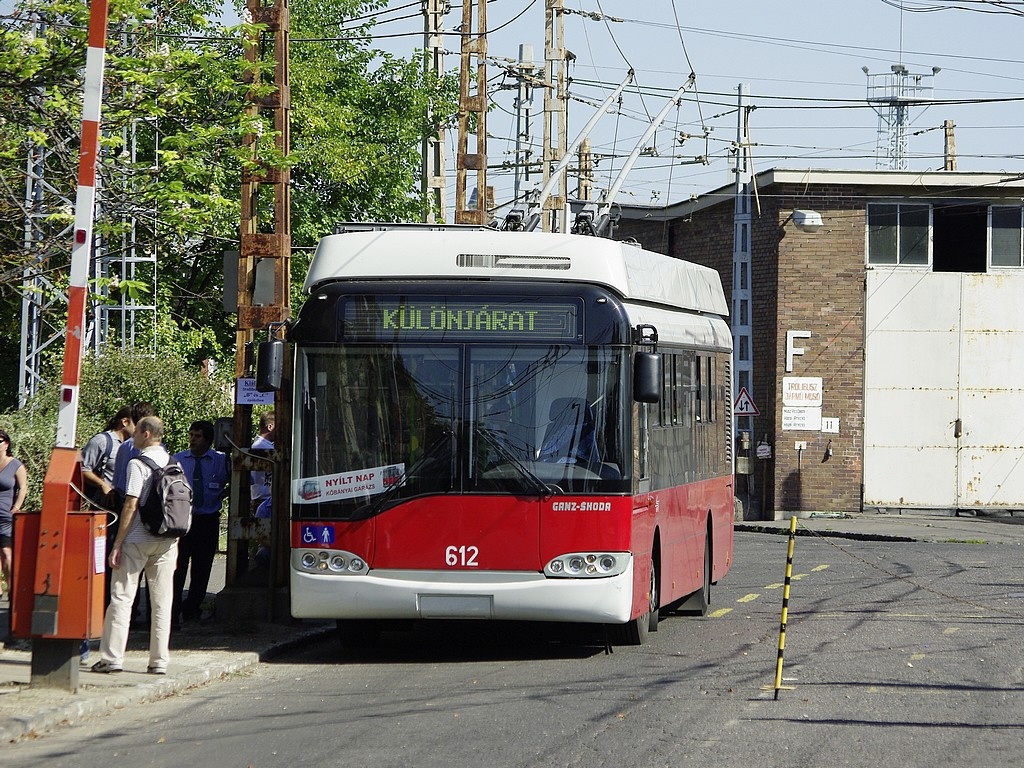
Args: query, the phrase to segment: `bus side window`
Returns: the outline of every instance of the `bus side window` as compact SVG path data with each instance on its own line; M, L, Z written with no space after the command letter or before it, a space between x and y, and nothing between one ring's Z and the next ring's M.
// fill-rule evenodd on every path
M686 426L687 414L685 400L685 368L687 361L683 355L679 354L673 356L675 361L674 368L674 391L673 406L674 410L673 423L676 426Z
M663 381L662 394L659 405L660 423L663 426L670 426L673 422L673 418L671 398L672 388L672 372L673 368L672 363L673 355L662 353L662 369ZM654 420L652 417L652 424Z
M708 383L708 422L717 422L717 370L716 359L712 356L707 357L708 373L707 377Z
M695 376L694 389L696 401L695 406L695 420L700 423L703 419L704 411L704 404L706 400L706 383L705 378L702 374L702 364L703 360L702 356L697 355L695 359Z
M648 419L652 406L645 403L634 403L632 414L634 440L633 453L633 467L635 488L637 492L645 492L649 488L648 467L649 436Z

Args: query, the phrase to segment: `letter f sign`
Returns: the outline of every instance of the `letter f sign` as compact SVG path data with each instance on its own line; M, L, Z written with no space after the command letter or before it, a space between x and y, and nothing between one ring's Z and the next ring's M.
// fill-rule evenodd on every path
M794 339L801 339L810 338L812 334L808 331L787 331L786 338L786 372L793 372L793 358L797 355L802 355L806 352L804 348L794 346Z

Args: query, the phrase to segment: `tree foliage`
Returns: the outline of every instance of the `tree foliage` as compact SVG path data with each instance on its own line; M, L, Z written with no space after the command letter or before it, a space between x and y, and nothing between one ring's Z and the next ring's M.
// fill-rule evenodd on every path
M233 358L234 318L222 309L222 253L238 247L241 171L248 159L241 138L252 131L271 138L273 128L265 118L248 116L243 39L261 29L245 24L228 28L208 20L221 8L218 0L160 3L143 0L111 0L98 174L101 199L94 228L108 256L155 256L156 275L142 262L131 273L117 271L92 288L118 298L120 291L157 306L157 321L135 341L143 348L171 349L193 364L209 356L227 363ZM291 0L291 155L276 162L292 167L292 244L310 247L339 220L416 220L424 204L419 189L421 136L437 128L425 123L428 102L439 116L454 114L457 96L456 78L426 79L418 60L406 60L372 49L370 11L383 6L380 0ZM0 26L0 311L19 319L23 268L46 270L58 287L66 280L75 194L88 10L86 0L17 0ZM46 193L37 209L35 247L29 251L24 242L26 156L30 150L44 152ZM18 345L20 329L15 321L0 331L0 345L10 358ZM301 284L307 262L295 258L295 283Z
M202 419L211 420L232 414L228 378L206 375L175 352L162 352L154 358L112 352L102 357L88 359L83 367L76 443L81 448L92 435L104 430L109 419L123 406L142 401L151 402L165 423L164 443L172 453L188 447L188 430L191 422ZM26 408L0 414L0 426L11 434L15 447L15 455L26 464L30 481L28 509L38 509L41 500L42 482L53 449L60 387L53 385L42 390Z

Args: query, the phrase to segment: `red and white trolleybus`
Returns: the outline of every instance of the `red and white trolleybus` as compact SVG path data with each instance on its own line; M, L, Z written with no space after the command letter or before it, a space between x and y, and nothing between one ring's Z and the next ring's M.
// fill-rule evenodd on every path
M721 282L715 271L608 239L545 233L514 233L468 228L371 228L327 236L319 244L303 288L309 296L288 332L294 351L290 582L291 610L295 617L336 618L344 635L365 639L387 620L444 618L599 623L613 626L620 642L639 644L657 625L659 608L684 606L706 613L711 584L726 574L733 558L731 339Z

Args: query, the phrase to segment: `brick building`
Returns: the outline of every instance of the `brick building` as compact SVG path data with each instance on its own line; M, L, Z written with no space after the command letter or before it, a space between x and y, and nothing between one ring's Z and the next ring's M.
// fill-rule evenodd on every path
M758 174L751 226L751 348L735 354L752 354L751 395L761 414L753 418L753 442L771 445L772 458L753 460L747 518L780 518L795 512L852 512L866 508L991 509L1024 508L1024 420L1017 416L1024 345L1024 313L1017 308L1024 291L1022 240L1024 177L985 173L941 172L771 170ZM665 208L624 206L615 237L637 239L644 247L717 268L729 297L740 276L733 274L734 197L731 185ZM794 210L819 212L822 226L813 232L797 228ZM738 495L744 497L744 478L737 478Z

